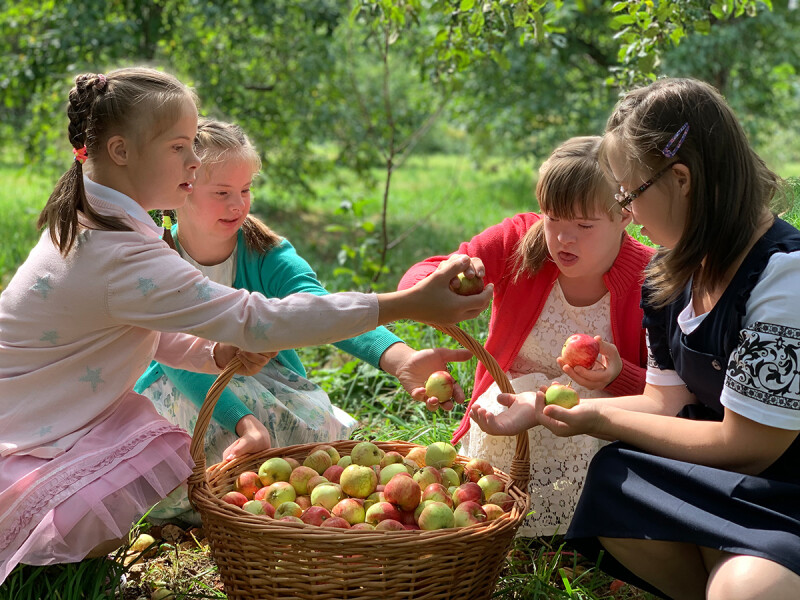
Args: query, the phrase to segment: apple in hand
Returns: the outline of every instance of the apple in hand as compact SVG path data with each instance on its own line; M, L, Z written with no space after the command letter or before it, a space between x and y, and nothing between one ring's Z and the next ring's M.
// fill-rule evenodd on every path
M580 366L591 369L595 362L599 354L599 343L591 336L587 334L573 334L567 338L562 348L561 356L565 363L573 367Z
M467 277L463 272L458 274L459 284L458 288L450 286L458 295L467 296L478 294L482 292L484 288L484 283L483 278L477 276Z
M442 370L432 373L425 382L425 392L427 397L434 397L438 399L439 403L444 403L452 398L453 395L455 382L451 374L447 371Z
M569 386L558 383L554 383L548 387L545 393L545 402L549 405L554 404L569 409L579 404L579 395L574 389Z

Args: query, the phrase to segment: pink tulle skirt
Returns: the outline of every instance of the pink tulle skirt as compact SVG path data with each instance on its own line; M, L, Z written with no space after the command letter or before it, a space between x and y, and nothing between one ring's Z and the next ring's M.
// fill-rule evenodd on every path
M80 561L100 543L125 537L133 524L151 507L187 478L193 465L188 448L191 436L158 415L149 400L131 392L121 400L113 412L61 456L51 459L12 455L0 458L0 585L18 563L41 565Z

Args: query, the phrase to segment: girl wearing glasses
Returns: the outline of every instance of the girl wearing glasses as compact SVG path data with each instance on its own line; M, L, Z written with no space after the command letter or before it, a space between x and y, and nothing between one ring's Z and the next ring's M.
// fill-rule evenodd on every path
M498 361L517 391L532 391L554 379L569 382L587 398L640 393L644 388L646 352L640 298L643 271L654 250L635 241L624 231L631 218L617 208L613 192L597 162L600 137L578 137L564 143L541 165L536 193L542 214L526 213L509 218L461 244L457 253L471 257L473 273L496 286L486 348ZM531 465L530 494L532 512L519 529L522 536L548 536L566 531L590 460L603 442L586 435L564 440L539 427L530 431ZM493 466L508 472L515 450L514 438L491 436L470 425L469 410L452 438L454 444L463 438L463 454L489 460ZM565 340L573 333L596 334L601 341L601 360L592 368L562 366L557 360ZM499 390L484 367L478 363L471 406L479 405L491 413L505 410L496 400ZM399 288L408 288L434 271L445 256L434 256L412 267L401 280Z
M619 189L618 200L661 248L649 269L643 299L650 354L644 394L599 402L588 398L572 410L544 406L541 394L506 395L499 400L510 409L498 418L478 407L472 417L488 431L507 435L539 423L561 437L583 434L619 441L602 449L594 459L567 538L589 558L605 552L600 568L665 597L688 599L788 599L800 596L800 315L795 301L800 284L800 232L771 213L771 202L782 197L781 182L755 153L727 103L713 87L693 79L664 79L626 95L610 117L599 159Z

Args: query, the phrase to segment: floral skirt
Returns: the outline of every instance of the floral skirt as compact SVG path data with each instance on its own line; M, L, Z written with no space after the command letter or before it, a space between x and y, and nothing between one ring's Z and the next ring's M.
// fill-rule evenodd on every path
M234 376L228 387L267 428L270 434L272 447L281 447L296 444L319 443L347 439L357 424L355 419L331 403L327 394L322 388L275 361L271 361L255 376ZM141 393L151 399L158 413L174 424L190 432L194 431L200 408L177 389L165 374ZM198 522L189 505L185 484L152 510L148 518L156 522L175 518L192 523ZM212 418L205 436L206 464L211 465L221 462L224 450L237 440L237 433L227 430Z
M589 463L597 451L608 443L590 436L582 435L565 438L556 436L544 427L539 426L529 430L530 466L530 478L528 488L530 499L529 512L516 533L525 537L535 537L565 534L569 525L583 486ZM471 422L470 428L462 440L460 454L488 460L494 467L508 473L516 450L516 436L491 436L482 431L476 423ZM549 385L553 380L540 373L531 373L509 380L517 393L538 390L541 385ZM495 383L475 402L495 415L508 409L495 400L500 391ZM586 389L574 383L573 387L584 397L600 397L606 393ZM567 375L562 375L558 380L567 383Z

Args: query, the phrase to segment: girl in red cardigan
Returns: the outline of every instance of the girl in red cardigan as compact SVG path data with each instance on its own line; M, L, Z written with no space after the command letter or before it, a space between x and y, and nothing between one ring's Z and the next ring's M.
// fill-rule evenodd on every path
M572 384L583 398L641 393L644 387L646 352L640 301L643 272L654 250L634 241L625 231L631 217L617 209L613 190L596 162L600 137L577 137L564 142L540 167L536 193L542 214L526 213L509 218L461 244L457 253L471 256L474 274L495 285L486 349L496 358L517 392L534 390L555 380ZM586 435L560 439L542 427L530 430L531 466L530 495L532 512L520 527L519 534L534 537L566 532L590 459L603 443ZM476 403L494 414L506 409L495 401L499 391L484 367L478 363L472 399L460 426L453 435L453 444L462 439L464 455L486 459L497 468L508 472L515 449L515 438L487 435L476 426L470 427L469 409ZM564 340L573 333L590 333L600 340L601 357L592 369L568 367L558 360ZM407 288L430 274L446 256L434 256L411 267L401 280L398 288Z

